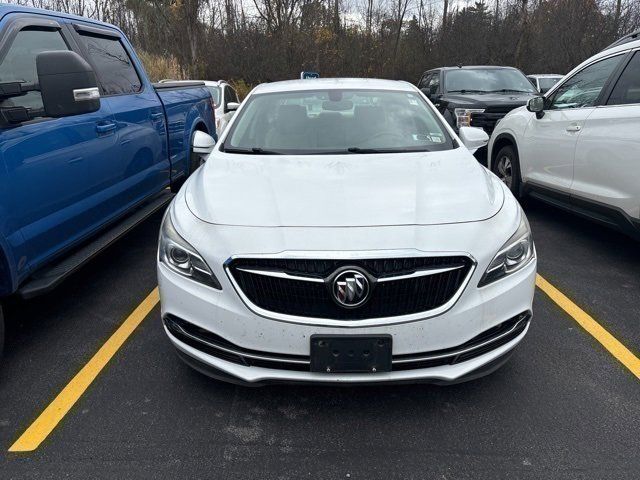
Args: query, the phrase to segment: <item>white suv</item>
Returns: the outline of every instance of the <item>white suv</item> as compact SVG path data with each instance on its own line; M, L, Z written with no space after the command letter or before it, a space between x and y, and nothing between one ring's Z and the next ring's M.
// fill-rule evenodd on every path
M543 97L533 98L527 105L511 112L497 125L490 140L488 156L489 166L516 195L529 195L622 230L636 237L640 236L640 39L637 32L620 40L575 68Z

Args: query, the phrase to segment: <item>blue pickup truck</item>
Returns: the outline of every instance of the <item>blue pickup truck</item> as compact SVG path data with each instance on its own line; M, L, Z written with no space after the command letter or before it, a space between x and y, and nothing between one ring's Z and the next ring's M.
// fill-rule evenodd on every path
M11 294L29 298L48 291L130 229L167 203L171 195L200 163L196 138L210 146L216 137L213 100L202 83L151 83L126 36L114 26L71 15L10 5L0 5L0 352L4 334L1 301Z

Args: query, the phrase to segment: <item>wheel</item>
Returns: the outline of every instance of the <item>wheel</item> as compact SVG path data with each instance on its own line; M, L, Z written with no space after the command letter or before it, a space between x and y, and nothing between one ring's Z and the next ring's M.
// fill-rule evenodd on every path
M520 169L518 156L513 146L508 145L501 148L495 157L495 159L492 163L492 170L511 191L516 197L520 197Z

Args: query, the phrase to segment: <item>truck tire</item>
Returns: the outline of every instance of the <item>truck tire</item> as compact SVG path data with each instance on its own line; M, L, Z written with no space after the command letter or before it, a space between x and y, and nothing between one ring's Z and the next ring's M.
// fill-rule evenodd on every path
M509 188L516 198L520 198L520 183L521 183L519 159L515 148L511 145L504 145L498 152L492 164L492 170L500 179Z

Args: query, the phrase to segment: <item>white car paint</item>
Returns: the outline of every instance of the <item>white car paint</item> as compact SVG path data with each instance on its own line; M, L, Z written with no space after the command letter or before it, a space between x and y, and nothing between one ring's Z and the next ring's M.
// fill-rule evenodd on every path
M475 160L430 102L428 107L459 146L445 151L376 154L286 155L276 156L226 153L220 150L230 130L226 130L205 164L189 178L168 209L165 219L206 263L222 288L216 289L172 268L163 257L166 239L161 239L158 273L163 318L174 317L212 333L253 355L285 355L310 356L310 336L317 334L360 335L392 335L394 356L438 351L458 347L487 330L531 310L535 285L536 259L533 244L520 269L486 285L477 286L500 250L526 223L523 210L508 189ZM280 314L261 309L249 301L225 265L236 257L303 259L340 259L347 263L374 258L440 257L460 254L472 258L472 266L456 294L440 308L405 315L349 320ZM164 326L169 339L194 367L205 372L212 368L232 379L244 382L293 381L318 383L412 381L456 382L492 365L525 338L529 321L524 329L509 341L466 361L401 371L394 358L394 371L374 373L324 373L238 364L184 341ZM272 83L255 89L244 102L233 121L237 122L252 95L283 91L351 88L399 90L422 95L414 86L404 82L355 79L328 79Z
M351 227L406 225L426 225L480 221L494 216L501 208L504 201L504 192L496 178L487 171L470 162L456 150L450 150L426 159L424 153L406 153L401 161L397 161L398 154L381 154L363 161L354 161L353 156L319 156L310 161L299 158L284 158L278 162L266 161L264 156L245 156L239 166L238 155L219 152L215 155L215 168L206 168L185 187L186 202L192 213L204 222L221 225L276 227ZM468 198L476 198L476 202L469 202ZM347 191L349 201L344 200Z
M615 211L621 211L633 221L640 220L640 163L637 158L640 147L640 103L619 105L604 105L558 110L545 109L543 117L539 118L525 107L514 110L499 122L493 133L488 146L489 169L497 162L495 157L506 138L511 138L517 150L523 186L536 185L569 195L573 198L604 205ZM552 99L555 92L584 68L609 57L623 58L627 55L640 55L640 41L636 40L605 50L582 63L568 74L544 96ZM619 69L610 79L615 82L621 73Z

